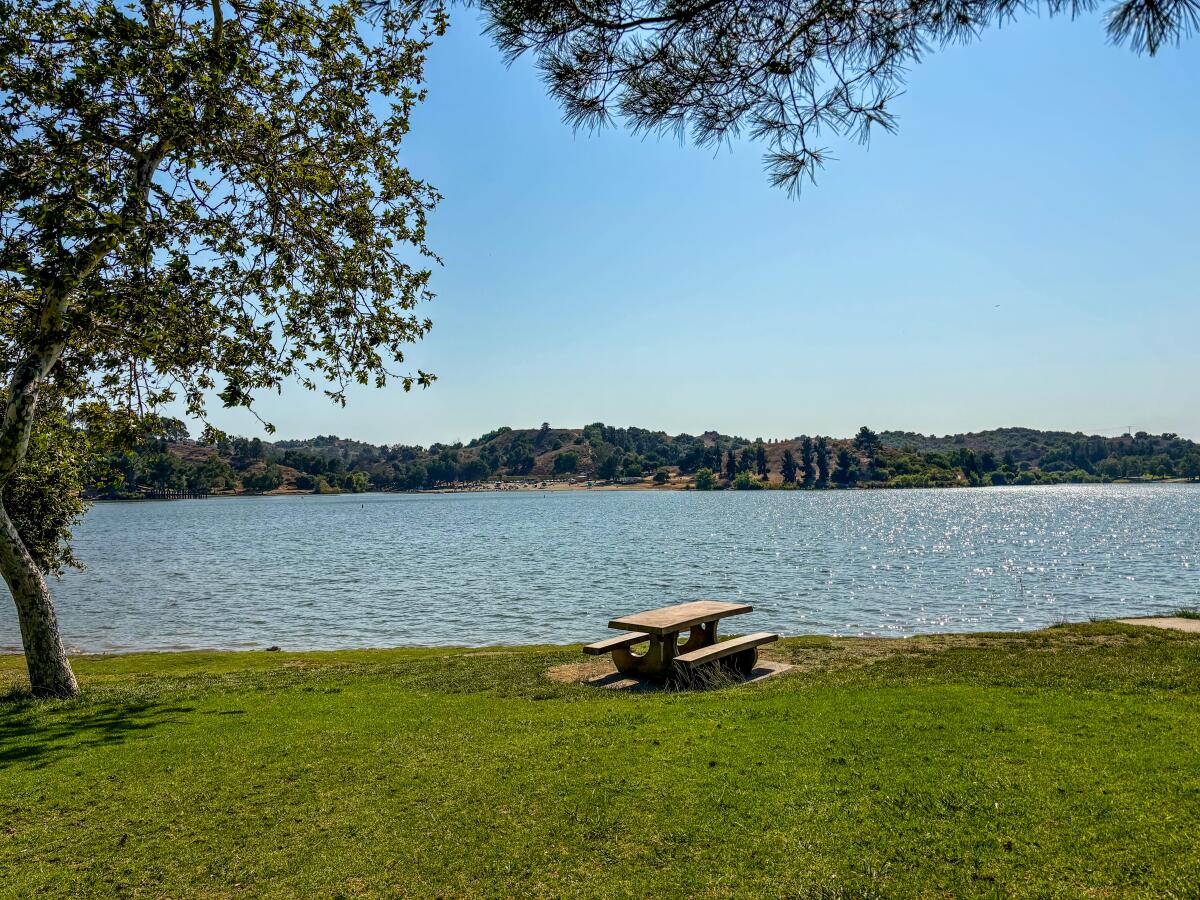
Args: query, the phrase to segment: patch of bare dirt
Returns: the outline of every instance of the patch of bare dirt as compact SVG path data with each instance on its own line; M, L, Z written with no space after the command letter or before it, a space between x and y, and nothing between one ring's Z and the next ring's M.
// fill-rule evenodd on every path
M616 669L609 658L590 658L580 662L558 665L547 670L546 675L550 680L560 683L581 683L596 678L615 673Z
M1180 617L1147 617L1145 618L1135 618L1119 619L1115 621L1125 624L1161 628L1192 633L1200 633L1200 619L1196 619Z

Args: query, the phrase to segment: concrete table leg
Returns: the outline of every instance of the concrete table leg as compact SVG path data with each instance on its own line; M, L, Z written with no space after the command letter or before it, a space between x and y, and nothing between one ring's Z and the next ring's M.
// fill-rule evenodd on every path
M679 654L690 652L716 643L717 620L695 626L690 630L688 641L677 649Z
M634 654L627 648L615 648L612 653L613 660L619 672L628 676L663 680L671 674L673 669L673 661L678 652L678 633L671 633L660 636L648 634L649 646L645 654Z
M688 639L682 646L678 643L679 631L662 635L647 635L649 646L645 653L635 654L628 647L617 648L612 651L612 657L618 671L627 676L664 680L674 675L673 661L677 655L716 644L717 620L697 625L690 629Z

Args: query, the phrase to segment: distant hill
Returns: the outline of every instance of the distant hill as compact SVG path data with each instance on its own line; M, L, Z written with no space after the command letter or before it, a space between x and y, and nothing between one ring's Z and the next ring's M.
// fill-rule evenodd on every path
M494 483L593 482L667 488L712 487L913 487L1200 478L1200 445L1172 434L1107 436L1012 427L940 437L900 431L873 432L865 428L852 438L751 439L709 431L697 436L593 423L583 428L495 429L465 444L376 445L331 435L271 442L234 436L209 446L187 439L182 423L175 422L160 436L149 436L135 452L112 455L110 478L93 486L91 494L102 497L132 497L176 491L239 492L414 490ZM707 468L714 477L698 475Z

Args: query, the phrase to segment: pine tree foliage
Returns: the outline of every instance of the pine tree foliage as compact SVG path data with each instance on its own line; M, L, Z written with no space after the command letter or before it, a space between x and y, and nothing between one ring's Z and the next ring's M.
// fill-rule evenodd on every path
M906 72L931 50L976 39L984 30L1026 15L1080 16L1102 6L1092 0L819 0L482 0L495 41L510 59L528 53L535 55L551 94L561 102L568 123L593 128L619 119L638 132L666 132L690 137L699 145L717 145L743 135L767 144L766 163L772 182L795 193L829 158L824 135L852 136L865 143L876 129L895 130L894 102L904 88ZM1200 28L1200 0L1121 0L1105 7L1108 39L1150 56Z

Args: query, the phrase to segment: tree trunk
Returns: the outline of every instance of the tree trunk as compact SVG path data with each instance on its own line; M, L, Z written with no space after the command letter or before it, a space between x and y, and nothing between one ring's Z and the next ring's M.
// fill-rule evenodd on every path
M29 443L40 388L61 357L71 332L66 315L71 295L111 251L129 234L131 226L107 225L83 247L50 267L54 277L37 279L44 301L24 357L14 366L0 430L0 490L24 460ZM80 692L62 643L53 604L46 582L0 500L0 572L10 589L17 608L31 687L36 696L70 697ZM156 169L173 146L171 138L160 138L150 151L137 154L135 183L122 208L122 221L144 215L145 205ZM214 2L215 15L220 17L219 3Z
M31 688L35 696L71 697L78 694L79 689L61 640L52 599L44 577L26 548L7 512L0 501L0 569L16 604Z
M78 686L62 644L52 600L45 579L0 500L0 571L10 590L17 609L31 688L36 696L70 697L78 694ZM61 355L64 342L56 335L57 328L45 327L35 340L32 352L14 368L0 431L0 490L25 458L32 429L40 384ZM62 299L49 305L43 317L49 325L57 325L63 306Z

